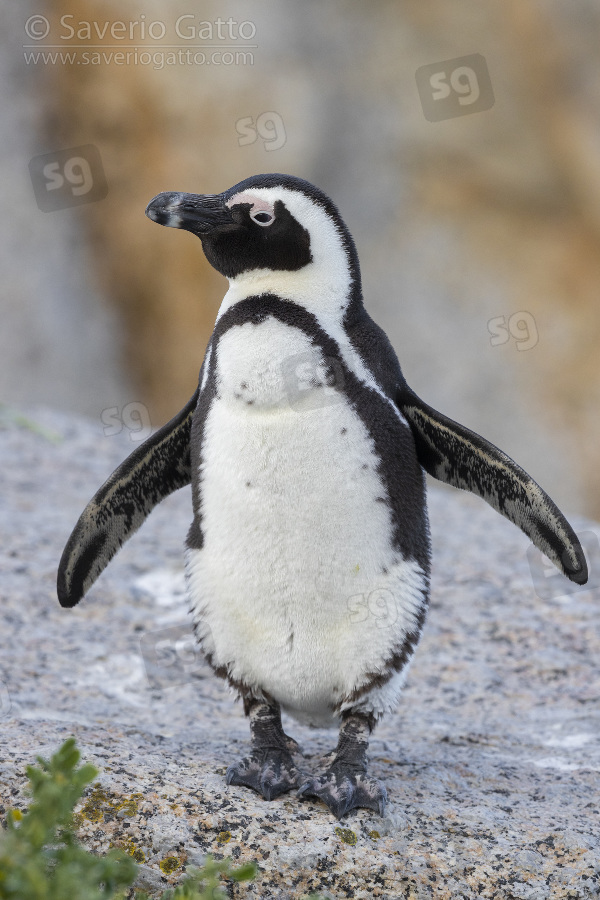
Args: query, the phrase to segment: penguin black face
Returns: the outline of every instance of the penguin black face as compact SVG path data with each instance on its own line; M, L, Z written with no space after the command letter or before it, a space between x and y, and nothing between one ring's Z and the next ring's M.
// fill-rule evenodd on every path
M309 233L293 216L282 200L268 201L248 191L231 190L219 195L199 195L180 193L163 193L154 198L146 208L146 215L160 224L184 229L200 237L206 257L213 267L228 278L233 278L245 272L260 269L275 271L296 271L312 261Z
M353 268L358 277L358 263L352 240L334 205L326 195L304 180L291 176L272 174L253 176L218 195L200 195L170 192L159 194L147 206L146 215L157 223L190 231L201 239L206 257L215 269L231 280L248 273L300 272L315 262L315 256L332 261L342 256L344 269Z

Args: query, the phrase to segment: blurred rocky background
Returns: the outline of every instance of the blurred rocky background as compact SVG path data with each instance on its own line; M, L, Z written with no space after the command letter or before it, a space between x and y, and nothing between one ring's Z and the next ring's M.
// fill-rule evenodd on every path
M143 216L146 203L162 189L215 193L254 173L276 171L299 175L321 186L337 203L358 244L368 310L390 335L410 386L430 404L489 438L517 459L565 509L600 517L600 470L596 463L599 430L600 368L597 363L600 323L600 8L595 0L453 0L382 0L370 5L355 0L234 2L230 0L160 3L150 0L26 0L18 5L0 0L2 97L0 160L3 178L0 400L17 409L39 403L92 416L101 439L128 409L154 428L176 413L193 392L205 346L227 283L209 267L194 236L157 227Z

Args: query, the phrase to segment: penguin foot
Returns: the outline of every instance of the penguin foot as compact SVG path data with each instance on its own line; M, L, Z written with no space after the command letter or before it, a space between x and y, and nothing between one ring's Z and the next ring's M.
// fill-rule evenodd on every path
M338 763L333 765L321 775L309 779L302 784L298 792L298 798L315 797L321 799L326 804L336 817L340 819L354 808L370 808L383 817L387 800L387 793L383 784L376 779Z
M367 774L367 757L368 737L374 725L372 716L350 710L342 714L342 723L336 750L326 756L323 761L327 767L322 775L310 777L303 782L298 792L298 797L316 797L322 800L339 820L354 808L369 808L383 817L387 800L387 792L382 783Z
M270 748L254 752L237 763L230 765L227 770L226 779L228 784L244 786L251 788L261 795L266 800L272 800L298 786L298 771L294 764L289 751L282 749L274 749Z

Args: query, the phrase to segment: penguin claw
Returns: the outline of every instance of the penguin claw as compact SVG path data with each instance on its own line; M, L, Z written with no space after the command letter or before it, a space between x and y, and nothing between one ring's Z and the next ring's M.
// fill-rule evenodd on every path
M383 817L387 800L387 791L381 782L362 773L355 773L351 769L341 770L337 767L326 770L323 775L310 778L302 784L298 791L297 797L316 797L324 802L339 820L351 810L357 808L368 808L373 810Z
M298 783L298 771L293 762L290 753L286 750L271 750L253 754L228 767L225 780L230 784L249 787L257 792L266 800L272 800L296 787Z

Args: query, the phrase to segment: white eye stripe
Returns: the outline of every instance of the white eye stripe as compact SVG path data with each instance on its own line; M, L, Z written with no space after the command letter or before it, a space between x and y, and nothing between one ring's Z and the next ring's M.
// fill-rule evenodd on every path
M251 219L258 225L262 227L267 227L272 224L275 218L274 211L274 201L269 201L251 192L240 192L229 199L226 205L230 207L241 205L249 204L251 208L249 214Z
M274 215L264 210L257 210L254 212L250 212L250 216L255 223L263 227L271 225L274 220Z

